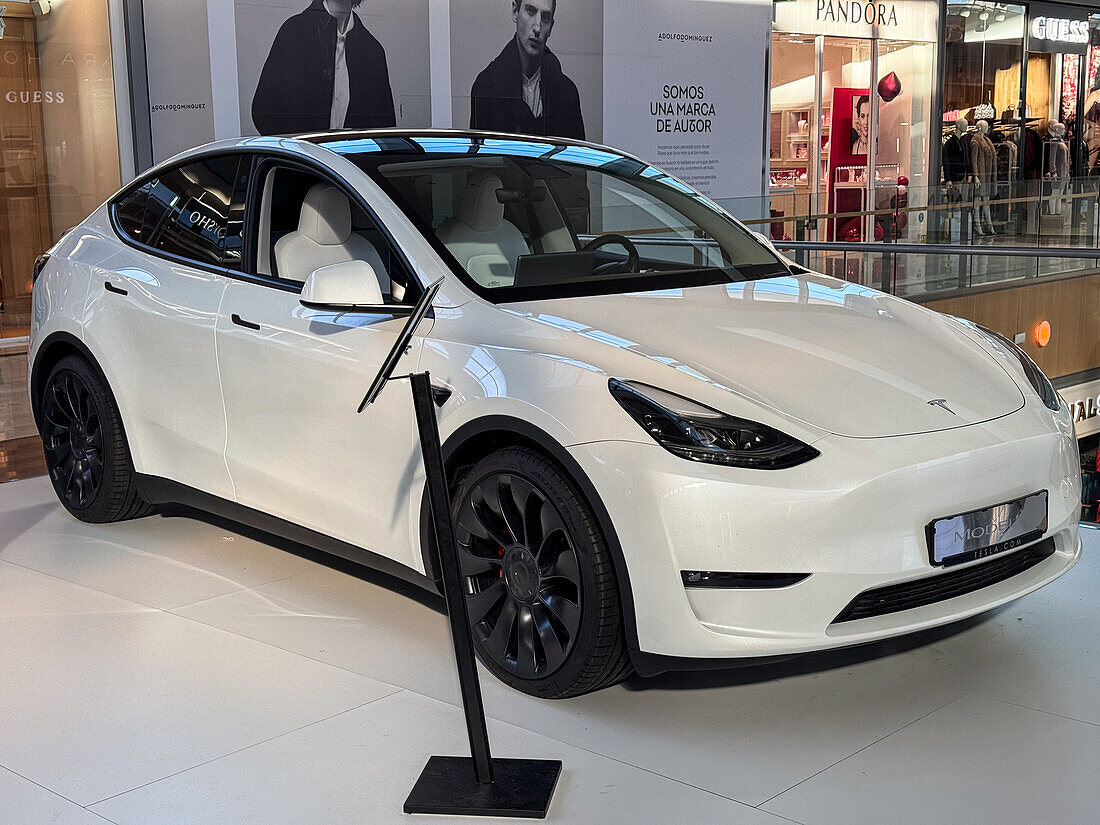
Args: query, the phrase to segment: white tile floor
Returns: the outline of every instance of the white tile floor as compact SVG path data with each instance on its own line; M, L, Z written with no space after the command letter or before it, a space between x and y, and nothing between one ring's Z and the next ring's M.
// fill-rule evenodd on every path
M258 535L211 520L172 516L93 528L65 515L44 478L0 485L0 809L0 825L209 823L279 825L445 821L401 815L401 803L431 753L461 753L466 743L441 600L376 574L354 576L274 547ZM1100 821L1100 648L1100 531L1086 531L1085 558L1070 574L1043 590L976 621L869 649L805 657L767 668L642 679L577 700L544 703L507 690L482 672L490 730L497 755L561 758L565 769L549 814L554 823L876 823L1088 823Z

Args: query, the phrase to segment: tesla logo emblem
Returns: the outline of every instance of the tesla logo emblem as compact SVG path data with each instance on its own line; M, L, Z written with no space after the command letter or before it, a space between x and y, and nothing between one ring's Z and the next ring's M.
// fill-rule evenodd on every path
M946 399L934 399L926 403L932 406L937 406L947 411L953 415L957 415L948 405Z

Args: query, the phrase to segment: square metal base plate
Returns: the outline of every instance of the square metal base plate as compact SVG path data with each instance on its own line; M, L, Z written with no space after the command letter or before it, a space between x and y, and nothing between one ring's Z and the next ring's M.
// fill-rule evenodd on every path
M404 804L404 812L408 814L424 814L510 817L545 819L563 763L556 760L492 759L495 782L481 785L475 781L473 761L470 757L432 756Z

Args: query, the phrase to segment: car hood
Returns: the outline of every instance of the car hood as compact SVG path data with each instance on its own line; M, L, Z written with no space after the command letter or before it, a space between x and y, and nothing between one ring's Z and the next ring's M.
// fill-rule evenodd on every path
M818 429L844 436L870 438L952 429L1000 417L1020 409L1025 401L1017 383L960 324L944 316L878 291L823 276L810 274L715 286L508 304L509 311L589 340L592 348L613 347L677 369L676 384L683 390L682 374L716 385ZM663 373L639 368L640 374L617 377L647 381ZM699 400L715 398L709 389ZM621 367L620 357L609 361Z

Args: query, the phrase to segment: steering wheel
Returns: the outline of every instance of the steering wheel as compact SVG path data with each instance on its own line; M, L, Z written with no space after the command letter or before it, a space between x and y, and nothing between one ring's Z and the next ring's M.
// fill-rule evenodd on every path
M623 235L615 233L608 233L597 236L583 246L581 251L593 251L607 245L620 245L625 248L627 255L626 261L611 261L600 265L594 268L592 276L602 276L616 272L635 273L640 272L640 255L636 246L630 239Z

